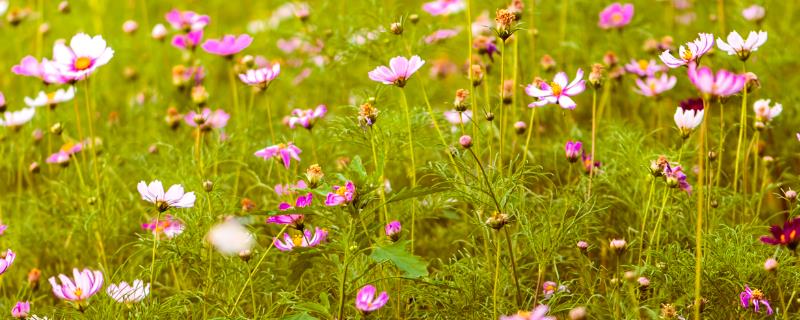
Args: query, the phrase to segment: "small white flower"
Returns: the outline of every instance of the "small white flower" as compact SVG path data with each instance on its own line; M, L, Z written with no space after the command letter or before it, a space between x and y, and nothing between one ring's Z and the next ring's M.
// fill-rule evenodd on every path
M756 121L767 123L779 115L782 111L782 106L780 103L776 103L772 106L770 106L771 100L769 99L761 99L756 101L755 101L753 106L756 116Z
M768 40L767 32L761 31L757 32L753 31L750 32L746 40L742 38L742 36L735 31L732 31L727 38L727 43L720 38L717 39L717 45L719 49L724 51L731 55L737 55L742 60L747 60L751 52L757 51L759 47L763 45Z
M73 99L75 95L75 91L74 87L70 86L67 90L62 89L58 89L57 91L46 93L44 91L40 91L36 98L32 99L26 96L24 100L29 107L39 107L51 105L53 106L61 103L69 101Z
M165 194L162 183L158 180L155 180L148 185L143 181L138 183L137 188L143 200L150 202L156 205L159 211L163 212L170 208L189 208L193 207L196 199L194 192L185 193L183 187L177 184L170 187Z
M229 220L218 224L211 228L207 235L207 240L221 253L227 255L234 255L246 250L250 250L255 244L255 238L247 229L234 219Z
M687 137L696 127L702 123L704 112L704 110L686 110L678 106L674 115L674 120L683 137Z
M35 108L27 108L21 110L12 112L8 111L5 112L3 118L0 118L0 126L10 127L13 128L17 128L28 122L32 119L35 114Z
M142 280L137 279L133 281L133 284L131 285L124 281L118 284L111 284L107 289L107 294L113 299L118 302L128 304L137 303L143 300L150 292L150 285L149 283L145 286Z

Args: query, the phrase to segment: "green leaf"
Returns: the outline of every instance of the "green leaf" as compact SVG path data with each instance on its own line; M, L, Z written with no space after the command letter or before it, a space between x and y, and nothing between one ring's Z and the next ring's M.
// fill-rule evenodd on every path
M329 318L331 317L329 310L324 306L318 303L312 302L303 302L297 304L293 306L293 309L310 313L314 313Z
M427 267L427 263L419 257L412 254L406 250L406 244L410 241L404 241L382 246L375 247L370 257L377 262L389 261L405 273L404 276L408 278L419 278L428 275Z

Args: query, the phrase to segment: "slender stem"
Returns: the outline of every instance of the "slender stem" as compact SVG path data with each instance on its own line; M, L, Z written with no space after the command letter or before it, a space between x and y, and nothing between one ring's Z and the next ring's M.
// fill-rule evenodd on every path
M714 180L715 182L715 187L718 187L720 184L721 173L721 169L723 161L723 148L725 139L724 122L724 106L720 100L719 106L720 112L720 129L718 146L717 151L717 155L715 160L717 163L717 168Z
M158 239L158 234L160 219L161 212L159 211L156 218L154 227L153 238L153 242L151 259L150 274L150 284L154 284L155 269L154 267L156 258L156 254Z
M267 249L259 260L256 265L250 273L245 283L242 287L236 298L234 303L231 308L229 315L231 315L235 310L243 294L247 287L250 283L253 277L269 252L274 245L270 244ZM284 225L284 227L279 231L278 235L282 234L286 229L288 225Z
M742 100L739 127L739 135L738 139L734 173L733 180L733 185L734 193L738 192L738 188L740 160L740 156L742 144L746 133L746 129L747 125L746 121L746 117L747 99L748 95L746 85L743 91L743 96ZM746 65L747 64L743 63L743 73L746 72Z
M515 254L513 249L513 245L511 236L508 230L508 227L504 227L504 232L506 236L507 240L508 249L512 267L512 271L513 279L515 283L516 291L516 298L517 308L521 308L522 304L521 289L520 291L519 279L517 273Z
M644 231L649 214L651 204L653 196L656 179L654 177L650 184L647 200L640 230L639 251L638 264L641 264L643 248L644 248Z
M408 140L408 148L411 165L411 187L416 188L416 169L415 156L413 142L413 134L409 107L405 91L401 89L401 96L405 114L407 128ZM414 246L415 218L415 197L411 201L411 232L410 230L411 251L413 254Z
M650 254L652 250L658 250L660 243L660 228L663 216L665 210L666 202L668 198L671 193L671 190L664 190L663 193L661 204L655 226L653 232L650 236L650 239L648 243L654 244L652 248L648 250L646 256L645 260L645 264L649 264Z
M500 205L496 197L491 184L487 175L479 159L475 153L470 149L468 149L470 153L473 157L477 163L483 176L489 192L498 212L502 212L502 210Z
M78 105L77 99L73 98L73 107L75 115L77 134L78 132L78 142L83 143L82 141L84 137L83 134L80 117L80 111ZM80 156L74 157L76 161L76 166L80 182L82 186L85 186L85 182L82 174L81 163L80 159L85 159L84 152L79 152Z
M455 169L456 165L455 160L452 154L449 150L448 145L443 135L437 120L435 116L431 105L427 95L426 89L424 84L421 79L419 82L422 90L422 95L432 122L439 138L452 165ZM459 170L455 170L456 175L460 178L461 174ZM463 130L463 120L462 123L462 132ZM461 115L461 113L458 114Z
M701 131L699 137L698 159L699 167L697 201L696 236L696 245L694 293L694 319L700 320L700 313L702 273L702 252L703 214L705 194L704 189L706 169L706 162L705 139L707 132L707 127L708 119L704 119L701 126ZM710 115L708 99L704 97L703 101L706 114Z
M499 136L498 155L497 168L498 172L502 175L502 170L504 142L504 138L507 121L506 112L507 108L503 107L504 89L505 75L504 66L504 62L506 54L505 47L505 41L501 40L501 46L502 54L500 58L500 77L498 82L499 86L499 102L498 104L501 109L501 124L499 128Z
M752 150L753 154L753 178L751 191L754 195L758 196L760 191L758 189L758 175L760 163L759 150L760 131L756 130L754 134L753 142L754 141Z
M228 71L229 76L229 80L231 89L231 93L234 105L234 116L241 118L241 114L239 109L238 92L236 83L235 66L235 61L232 59L229 60L232 62L229 72Z
M592 140L590 160L591 160L589 168L589 179L587 197L591 197L591 193L594 173L595 172L594 168L596 141L597 114L597 90L593 90L592 99Z
M383 171L379 165L378 160L375 143L375 135L374 128L371 126L369 131L370 137L370 142L373 158L373 162L375 169L376 174L379 178L378 194L379 194L381 202L383 223L386 224L389 222L388 217L386 201L385 194L385 187L383 186L384 180Z
M87 108L89 131L89 136L88 140L89 150L92 156L94 179L98 194L99 192L99 183L100 179L97 164L97 151L95 147L95 138L93 124L94 113L92 104L90 98L90 93L89 95L90 87L88 78L85 82L85 103Z
M536 108L532 108L531 113L528 124L528 131L525 144L525 148L523 152L523 158L522 165L524 166L526 163L529 151L529 145L531 136L533 131L535 131L534 125L534 121Z
M499 275L500 257L501 250L499 242L499 235L495 232L495 249L496 253L495 264L494 277L492 298L493 302L493 318L497 318L497 291L499 279Z
M277 143L275 136L273 125L272 113L271 106L271 102L269 97L265 97L266 103L266 107L268 119L269 128L270 132L270 136L272 140L271 144L272 143Z
M344 250L343 265L343 272L341 276L340 282L339 295L339 304L338 315L337 319L344 319L343 315L344 313L344 301L346 280L347 276L348 264L348 257L350 244L349 243L354 223L351 218L351 223L349 224L348 231L346 238Z

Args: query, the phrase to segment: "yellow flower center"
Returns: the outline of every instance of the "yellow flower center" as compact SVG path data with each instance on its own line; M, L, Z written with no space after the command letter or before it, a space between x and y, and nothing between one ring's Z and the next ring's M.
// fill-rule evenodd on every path
M75 143L69 142L62 146L60 150L66 152L70 152L70 151L75 145L73 144Z
M74 293L75 296L80 297L82 293L82 289L80 288L76 288L73 293Z
M686 49L683 53L682 57L683 59L689 61L687 60L692 60L693 56L692 50Z
M647 71L649 64L649 62L645 60L639 60L638 62L639 68L643 71Z
M623 19L623 16L619 13L613 13L611 17L612 22L616 23L620 23Z
M551 82L550 85L554 96L558 96L561 95L563 89L562 88L560 85L554 82Z
M286 144L282 143L281 143L279 144L278 145L279 149L284 149L286 148Z
M754 300L761 300L765 297L764 296L762 291L758 289L754 289L753 291L752 289L751 299Z
M522 318L526 318L530 317L531 313L532 312L526 311L520 311L516 314L519 316L524 317Z
M335 192L336 194L344 197L347 190L345 187L339 187Z
M302 246L303 238L303 236L298 234L299 235L294 235L292 238L293 245L296 247L298 247Z
M47 94L47 99L48 103L52 103L55 97L56 92L52 92Z
M651 92L655 92L656 90L656 83L654 82L650 82L649 84L649 88Z
M92 62L93 61L89 58L85 57L80 57L74 61L74 68L78 70L84 70L90 67Z
M551 285L549 285L545 287L545 291L555 291L555 287Z

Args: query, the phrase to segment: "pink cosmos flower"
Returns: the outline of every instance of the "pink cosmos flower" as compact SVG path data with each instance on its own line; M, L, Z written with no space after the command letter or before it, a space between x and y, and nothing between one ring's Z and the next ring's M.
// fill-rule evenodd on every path
M52 164L57 164L66 165L72 155L83 150L83 143L79 142L77 143L67 143L62 146L59 151L55 152L47 158L46 162Z
M7 225L0 223L0 235L3 235L6 230L7 230L8 226L9 225Z
M282 159L285 168L289 169L291 159L294 159L299 162L300 160L299 154L303 151L297 147L291 142L284 143L270 146L255 152L255 156L261 157L265 160L272 158L278 158Z
M209 108L203 108L202 112L198 114L194 111L188 112L184 117L185 122L192 127L198 127L202 130L220 129L226 126L229 119L230 119L230 115L223 110L219 109L213 111Z
M172 239L177 236L184 232L185 226L183 222L169 214L167 214L159 219L152 219L149 223L145 223L141 225L142 229L149 230L158 237L162 234L168 239Z
M668 76L665 72L659 77L652 76L644 80L637 78L635 80L636 86L639 88L634 88L634 91L639 94L649 97L654 97L659 95L662 93L671 89L675 86L677 78L674 76Z
M211 54L227 57L233 56L246 48L253 42L253 38L247 34L243 34L238 36L230 35L226 35L221 39L210 39L205 41L202 46L203 50Z
M385 233L387 237L393 241L397 241L399 238L400 234L402 230L402 226L400 222L395 220L389 223L385 226Z
M354 185L352 181L348 181L344 186L333 185L333 192L329 192L326 198L325 205L329 206L333 206L344 205L349 203L353 201L356 191Z
M751 21L760 22L764 18L765 14L765 8L757 4L753 4L742 11L742 15L746 20Z
M30 311L30 302L26 301L22 302L23 301L18 301L12 309L11 312L12 317L20 319L29 317L28 316Z
M670 68L675 68L687 65L691 62L698 62L700 58L714 46L714 38L713 34L707 33L699 33L698 38L693 41L680 46L677 58L672 55L669 50L666 50L659 55L659 57L666 66Z
M283 241L279 240L277 237L273 239L273 245L278 249L285 252L291 251L297 248L309 248L314 247L326 240L328 233L329 232L316 226L313 232L309 229L303 230L302 234L297 234L293 236L289 235L289 233L284 233Z
M623 5L617 2L615 2L603 9L599 14L599 19L598 26L603 29L617 28L621 28L630 23L634 14L634 5L629 3Z
M5 255L5 257L0 258L0 275L4 274L15 260L16 254L10 249L8 249Z
M565 72L559 72L554 78L553 82L548 83L542 82L538 88L535 84L528 85L525 90L527 95L540 99L528 105L530 107L541 107L550 104L558 104L565 109L574 109L577 105L571 97L581 93L585 90L585 80L582 79L584 74L582 69L578 69L575 77L571 84Z
M18 75L35 77L40 79L46 84L63 84L72 80L69 76L63 75L55 62L47 59L48 58L43 58L41 64L37 59L32 56L25 56L19 64L12 67L12 72Z
M106 41L99 35L91 37L83 33L79 33L70 39L70 45L66 46L64 43L58 42L54 45L53 52L53 58L56 65L63 75L70 78L73 81L83 80L95 71L99 67L108 63L114 54L114 50L107 46Z
M190 31L194 31L201 30L207 26L210 22L209 16L205 15L201 15L191 11L180 11L176 9L173 9L165 15L167 21L175 30Z
M690 80L702 94L718 97L726 97L732 95L741 91L746 83L746 76L735 74L726 70L720 69L715 76L709 67L703 67L697 68L695 62L689 64L689 68L688 75Z
M283 202L279 204L279 210L283 211L295 208L300 208L308 206L310 206L312 202L313 196L312 198L313 193L309 193L304 196L299 196L296 200L295 205L293 206L286 202Z
M746 40L741 37L735 30L728 34L727 43L721 39L717 39L717 45L719 49L726 52L730 55L737 55L740 59L744 61L748 59L751 53L755 51L767 41L768 36L767 32L761 31L757 32L753 31L750 32Z
M300 47L304 43L303 40L297 37L293 37L289 39L277 39L277 47L282 51L287 54L292 53Z
M283 225L289 225L298 230L304 230L304 215L300 214L290 214L286 215L281 215L271 216L267 218L266 223L276 224Z
M444 40L450 38L454 37L459 34L460 30L458 29L440 29L429 35L424 38L424 42L427 44L431 44L439 42Z
M547 316L546 315L549 309L546 305L540 305L530 312L526 311L521 311L514 315L506 316L501 316L499 320L556 320L556 318Z
M272 81L280 74L281 68L280 63L273 63L271 66L257 69L252 69L248 70L244 73L238 75L240 80L244 83L248 85L256 87L263 90L267 89Z
M643 59L637 61L632 59L631 62L625 65L625 69L628 73L632 73L637 75L641 77L647 77L654 76L656 72L662 71L665 69L661 66L653 59L648 61Z
M283 196L287 195L288 196L295 195L297 190L304 189L308 187L304 180L298 180L296 184L275 184L274 189L275 193L279 196Z
M450 110L443 113L446 120L453 125L457 125L462 123L467 124L471 120L473 115L470 109L463 112L461 112L454 110Z
M576 162L579 158L581 156L582 146L582 142L578 141L567 141L565 145L565 155L567 159L571 162Z
M425 11L434 16L443 15L448 15L462 11L465 7L463 0L436 0L430 2L424 3L422 7L424 11Z
M172 185L165 194L162 183L158 180L154 180L149 185L142 181L138 183L137 188L143 200L147 201L156 205L157 208L161 213L171 208L189 208L193 207L196 199L194 192L185 193L182 185L178 184Z
M747 284L744 291L740 293L740 301L743 308L749 308L751 303L752 303L755 312L758 313L761 305L767 308L767 314L770 315L774 312L768 301L761 290L757 289L751 290Z
M103 274L99 271L92 271L87 268L80 272L78 268L73 268L73 280L61 273L58 277L61 281L61 285L56 282L56 276L49 279L54 295L60 299L78 303L80 305L85 302L102 288L103 282Z
M369 313L377 310L383 307L387 303L389 298L388 294L384 291L380 293L376 298L375 295L377 291L375 287L371 285L367 285L362 287L357 294L355 302L356 308L365 313Z
M136 278L131 285L124 281L118 284L111 284L106 291L111 298L118 302L128 304L128 305L142 301L150 292L150 282L145 285L142 280Z
M682 168L680 165L672 166L670 164L666 164L663 171L663 174L666 180L668 186L673 187L677 187L684 191L691 196L692 186L688 183L686 174L682 172Z
M391 67L381 66L368 73L370 79L384 84L395 85L401 88L405 86L407 80L424 65L425 61L415 54L410 59L400 56L395 57L390 60L389 65Z
M288 118L287 123L290 128L294 129L297 124L307 129L312 129L317 120L325 116L327 112L327 107L324 105L320 105L313 109L308 109L304 110L300 109L294 109L291 114Z
M200 30L192 31L185 34L178 34L173 36L171 44L175 47L180 49L189 50L194 50L203 39L204 32L201 28Z

